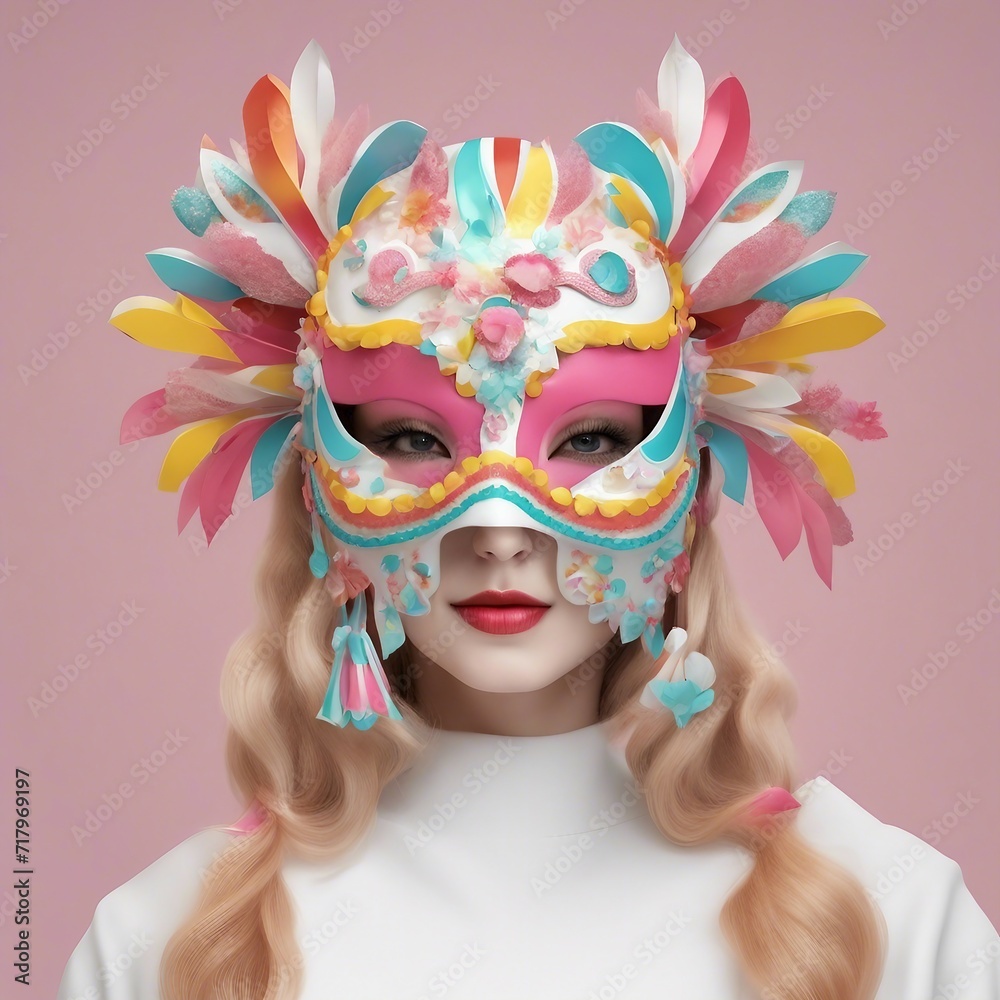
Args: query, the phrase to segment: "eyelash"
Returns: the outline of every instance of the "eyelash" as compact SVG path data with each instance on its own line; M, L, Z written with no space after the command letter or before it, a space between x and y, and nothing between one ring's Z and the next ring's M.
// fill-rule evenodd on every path
M574 429L574 433L569 435L564 439L560 449L575 437L586 434L596 434L611 439L615 445L612 452L627 448L630 442L628 428L622 423L608 419L590 418L581 425ZM606 461L608 452L599 452L595 453L579 452L580 456L591 454Z
M381 429L381 435L375 439L373 443L378 446L387 445L401 437L409 435L422 434L432 438L444 447L442 443L432 431L411 421L399 418L395 418L387 422ZM407 452L401 451L396 453L408 461L408 456L423 454L418 452ZM395 450L387 447L386 450ZM435 456L441 458L446 456Z
M612 452L627 448L629 444L629 433L625 425L617 421L595 418L591 418L576 428L573 434L567 436L560 445L560 449L575 437L587 434L604 436L613 441L615 446ZM411 421L397 418L389 421L382 427L380 436L375 439L373 443L379 446L386 446L386 450L394 450L387 446L399 438L407 435L424 434L432 438L444 447L442 443L432 431ZM597 457L606 457L609 452L578 452L582 455L593 454ZM426 454L432 453L408 452L398 452L402 456Z

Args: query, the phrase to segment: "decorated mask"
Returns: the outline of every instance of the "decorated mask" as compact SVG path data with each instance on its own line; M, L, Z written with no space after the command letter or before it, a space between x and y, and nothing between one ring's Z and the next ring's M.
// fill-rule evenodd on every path
M805 533L815 570L831 586L833 545L851 540L850 525L836 501L855 490L851 464L828 435L835 428L861 438L885 436L873 405L849 401L830 383L814 387L803 355L857 345L884 325L865 302L828 296L857 273L867 257L838 241L803 257L806 243L830 218L835 197L825 190L800 192L801 162L758 165L744 90L732 75L706 90L701 68L675 38L660 66L656 102L640 91L638 124L606 122L582 130L562 153L521 138L485 136L441 147L423 126L399 120L369 132L363 109L337 123L330 66L316 41L301 53L288 87L269 74L256 83L244 105L247 147L232 143L233 158L204 141L195 186L175 192L174 213L203 244L205 257L169 247L147 255L159 278L178 294L173 303L140 295L119 303L110 321L144 344L200 355L128 410L122 441L191 425L174 440L161 471L160 488L183 488L180 527L198 510L209 541L228 516L247 465L255 499L268 491L284 458L302 461L314 543L310 566L341 606L330 686L319 717L367 729L380 715L400 718L366 624L364 589L371 583L376 627L383 657L405 640L405 617L424 614L440 579L439 548L445 532L474 525L523 525L555 539L560 592L628 642L640 639L654 658L662 653L664 602L686 583L702 455L716 457L725 495L743 504L752 479L759 514L784 559ZM555 437L592 403L641 406L650 419L642 442L612 461L590 466L552 451ZM442 450L426 462L391 462L351 434L353 407L390 401L430 419ZM321 522L339 543L333 556L322 546Z

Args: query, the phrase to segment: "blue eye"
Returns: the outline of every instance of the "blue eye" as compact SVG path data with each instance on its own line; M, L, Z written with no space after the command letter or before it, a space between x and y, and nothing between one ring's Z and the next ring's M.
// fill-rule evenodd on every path
M588 269L587 272L597 285L611 294L622 294L629 288L629 275L624 259L616 253L607 251L600 255Z
M601 435L590 432L586 432L575 435L570 441L575 442L577 446L576 450L584 453L595 452L599 449L600 443Z
M433 449L436 439L431 435L424 432L415 431L404 436L409 439L409 442L414 451L429 451Z
M396 419L388 422L375 433L369 446L376 454L392 456L408 460L418 460L424 456L439 457L448 457L448 450L437 436L409 421Z

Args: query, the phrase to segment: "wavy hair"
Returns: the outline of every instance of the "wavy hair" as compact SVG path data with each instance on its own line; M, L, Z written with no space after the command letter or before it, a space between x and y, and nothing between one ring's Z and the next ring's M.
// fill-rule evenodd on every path
M226 762L231 781L247 804L255 799L264 807L265 821L249 835L235 837L207 869L197 907L168 940L159 969L162 1000L294 1000L300 993L304 958L294 936L294 910L280 871L286 852L308 859L329 859L350 850L373 825L382 787L409 766L433 734L416 705L412 651L408 641L384 663L403 720L380 719L372 729L338 728L316 718L330 675L329 655L336 610L324 582L313 577L307 564L312 544L300 462L290 461L276 485L272 523L255 572L259 622L232 645L224 665L220 692L228 723ZM731 839L752 853L753 867L724 903L720 927L748 978L768 1000L871 1000L881 978L886 938L883 916L852 873L811 847L796 829L794 811L763 826L747 826L740 817L755 795L769 785L792 788L794 754L787 723L796 703L793 679L749 622L732 590L713 522L719 498L709 489L710 467L706 454L698 494L698 525L690 553L691 569L685 589L666 605L664 630L679 624L688 631L688 647L706 653L717 669L716 701L681 730L671 714L638 705L639 694L660 666L636 642L623 646L615 634L606 646L598 717L627 738L626 759L655 824L665 838L684 846ZM328 552L337 547L323 528Z

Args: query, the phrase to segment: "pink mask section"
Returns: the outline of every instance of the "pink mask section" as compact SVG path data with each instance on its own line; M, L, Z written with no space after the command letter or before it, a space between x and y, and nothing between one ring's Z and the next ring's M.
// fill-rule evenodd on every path
M396 418L425 424L450 454L431 453L407 459L385 453L393 478L425 487L441 479L467 456L479 454L485 407L473 397L465 397L456 392L454 376L441 374L437 360L407 345L392 344L383 348L347 350L327 349L322 360L324 382L331 400L342 405L374 404L369 412L378 424ZM663 349L642 351L622 346L592 347L559 356L559 369L544 382L540 396L526 397L518 425L517 452L548 473L551 486L574 486L600 467L592 460L548 457L555 435L579 419L608 417L619 421L631 406L663 406L669 398L681 367L680 339L675 337ZM601 408L600 403L616 404Z
M622 346L593 347L560 356L560 369L544 383L542 394L525 400L518 431L518 454L529 457L549 474L550 486L574 486L594 470L573 459L549 458L552 431L561 431L564 415L589 404L595 417L601 414L600 402L663 406L668 401L681 365L680 340L674 336L663 349L642 351ZM615 406L603 411L615 417L623 407Z

